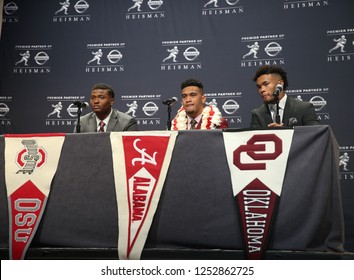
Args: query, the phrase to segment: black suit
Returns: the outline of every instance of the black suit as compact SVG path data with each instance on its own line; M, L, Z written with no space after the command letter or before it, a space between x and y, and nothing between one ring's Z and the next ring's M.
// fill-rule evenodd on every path
M287 100L285 106L282 123L286 126L296 126L315 125L319 125L320 123L317 119L316 113L313 104L295 99L287 96ZM257 108L252 110L251 128L267 128L269 123L273 123L272 117L268 107L266 104L262 104L261 106Z

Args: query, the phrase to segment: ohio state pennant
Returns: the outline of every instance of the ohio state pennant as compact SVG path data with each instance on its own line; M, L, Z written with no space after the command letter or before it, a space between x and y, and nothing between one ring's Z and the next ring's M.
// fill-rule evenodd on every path
M8 134L5 137L5 179L8 199L10 230L9 251L10 255L10 259L24 259L27 250L34 236L40 222L50 190L51 183L57 169L63 143L65 138L65 134L21 134L16 135Z

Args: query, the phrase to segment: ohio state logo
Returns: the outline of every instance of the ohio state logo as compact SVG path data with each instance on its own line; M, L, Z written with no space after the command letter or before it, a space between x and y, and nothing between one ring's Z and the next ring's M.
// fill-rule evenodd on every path
M17 154L16 161L17 165L21 168L15 173L18 174L26 174L31 175L34 171L36 168L40 168L45 163L46 159L46 154L45 150L41 147L38 147L36 140L30 139L25 139L27 140L22 140L21 142L25 147Z

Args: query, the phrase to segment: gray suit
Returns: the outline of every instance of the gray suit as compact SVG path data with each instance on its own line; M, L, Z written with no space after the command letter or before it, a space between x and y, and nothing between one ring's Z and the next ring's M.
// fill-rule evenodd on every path
M319 125L320 123L317 118L315 110L313 104L295 99L288 96L285 106L282 123L286 126L298 126L315 125ZM252 118L250 127L255 128L267 128L269 124L273 122L268 106L263 104L257 108L252 110Z
M106 132L115 131L136 131L138 130L137 126L137 122L134 118L127 114L120 112L116 109L113 109L107 128ZM81 128L80 132L84 133L87 132L97 132L97 127L96 116L94 112L91 112L80 118L80 122ZM75 125L74 132L76 132L76 127Z

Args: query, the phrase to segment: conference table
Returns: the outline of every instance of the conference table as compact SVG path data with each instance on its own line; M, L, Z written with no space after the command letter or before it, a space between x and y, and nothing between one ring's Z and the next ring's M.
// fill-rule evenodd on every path
M227 163L222 130L196 130L192 131L179 131L158 206L142 254L142 259L215 258L242 258L243 243L240 228L238 212L233 193L229 167ZM117 258L118 216L112 161L112 150L110 142L110 133L85 133L77 134L67 133L65 138L59 162L42 219L26 256L29 259L106 259ZM321 126L293 127L294 132L285 173L283 186L270 232L267 250L271 252L291 252L300 254L317 253L343 254L344 226L338 168L339 148L330 126ZM8 258L9 248L9 213L5 182L4 136L0 136L0 255L2 260ZM276 134L281 130L273 129L264 131ZM236 134L244 130L227 130Z

